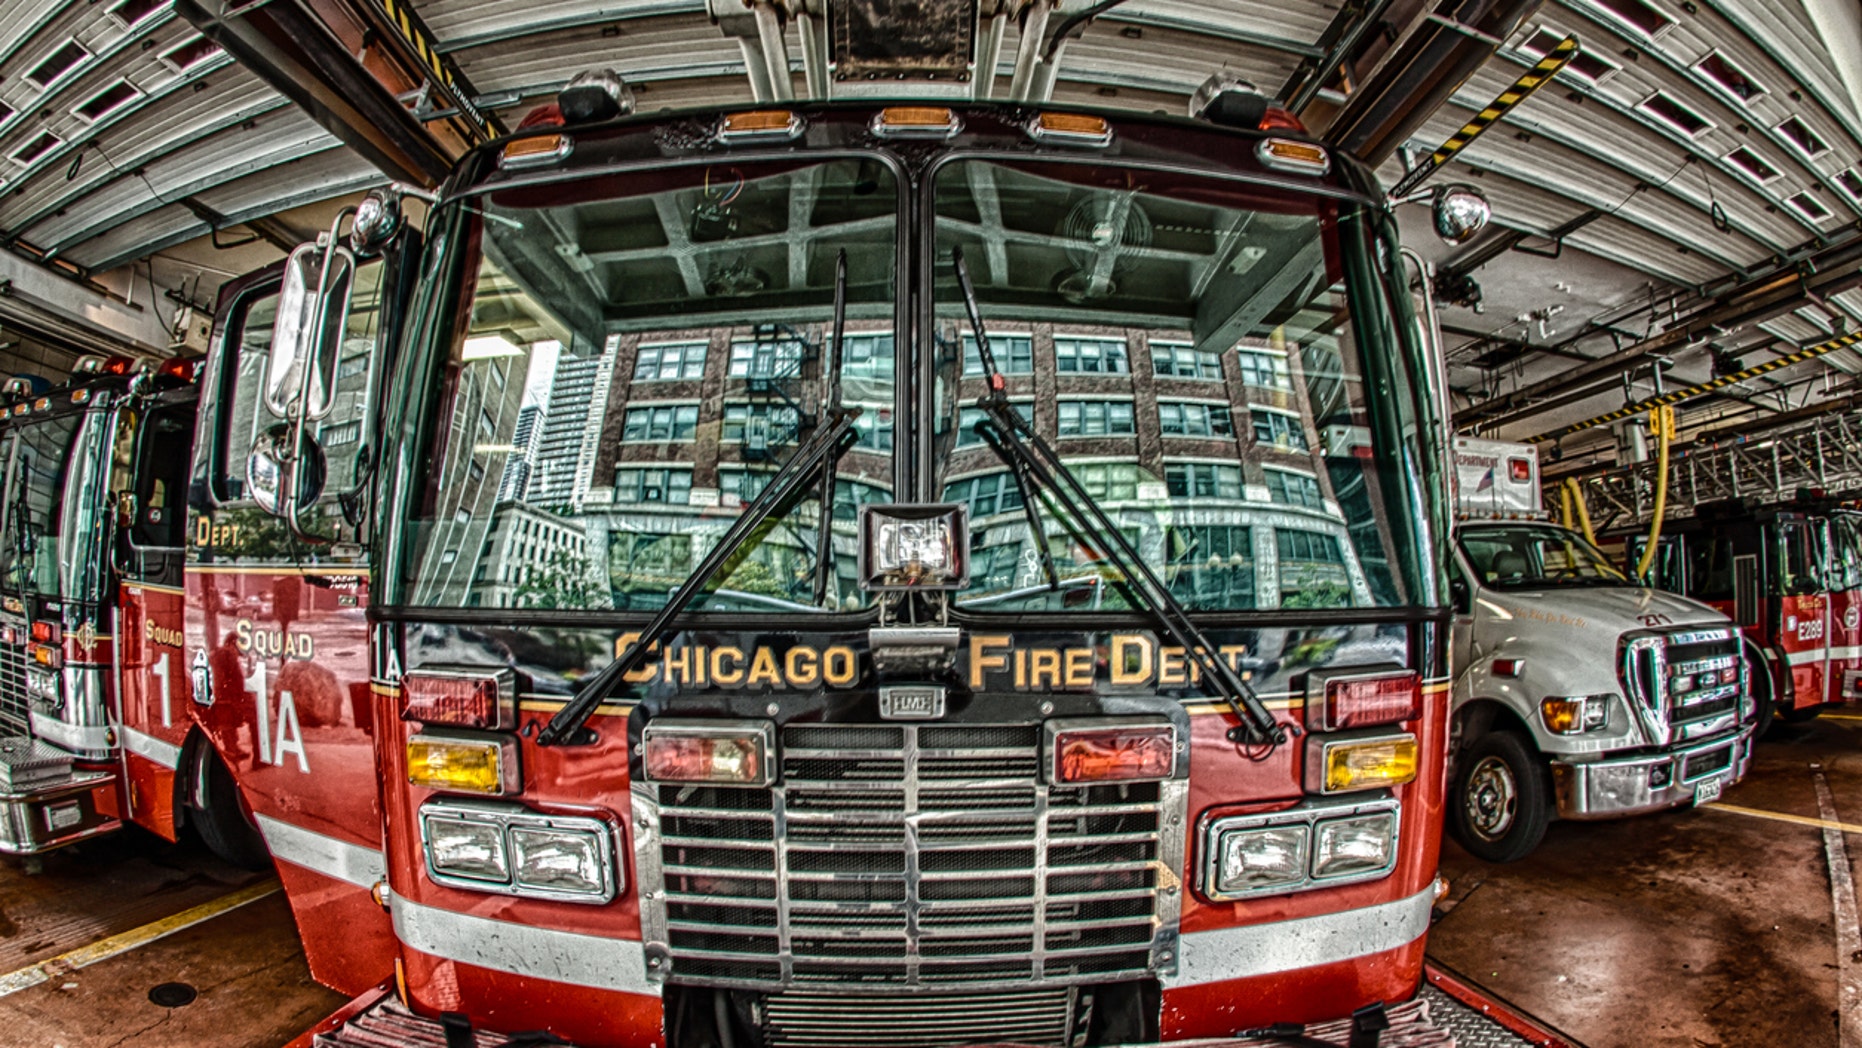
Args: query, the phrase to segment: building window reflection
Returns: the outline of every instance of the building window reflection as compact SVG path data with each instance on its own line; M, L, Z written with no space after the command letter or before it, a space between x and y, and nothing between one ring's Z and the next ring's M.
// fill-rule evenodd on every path
M1222 376L1221 360L1217 353L1195 349L1188 343L1169 342L1153 339L1150 344L1154 374L1160 377L1167 377L1206 380L1220 380Z
M1064 373L1126 374L1130 371L1125 340L1119 339L1074 336L1055 336L1056 371Z
M1208 437L1232 437L1234 433L1231 409L1229 405L1168 401L1160 401L1158 407L1160 432L1166 435Z
M1081 436L1132 435L1134 431L1133 404L1129 401L1079 400L1063 400L1058 402L1058 435L1062 437Z
M697 405L657 405L629 408L626 413L622 437L623 442L651 441L656 442L683 442L693 440L697 424L699 410Z
M1308 447L1307 439L1299 417L1293 414L1257 408L1251 412L1254 437L1258 443L1296 451L1306 451Z
M1264 470L1266 485L1273 502L1313 509L1321 509L1323 505L1322 495L1317 479L1312 476L1284 469L1269 467Z
M997 368L1005 375L1022 374L1033 374L1033 341L1031 336L1026 334L1001 334L990 331L990 344ZM964 358L963 375L967 377L981 376L983 372L979 351L974 335L966 334L962 336Z
M701 341L651 345L643 344L639 347L633 377L636 382L654 381L693 380L702 378L708 343Z

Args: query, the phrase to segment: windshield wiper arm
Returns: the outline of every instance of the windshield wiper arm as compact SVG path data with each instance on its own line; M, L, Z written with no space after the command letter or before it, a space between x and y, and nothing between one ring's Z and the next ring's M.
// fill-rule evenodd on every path
M676 633L676 620L707 586L718 570L749 547L752 535L770 519L789 510L803 495L807 485L818 469L826 469L830 478L861 410L835 404L826 410L824 422L774 475L627 649L587 680L570 701L552 717L536 737L539 746L592 743L595 737L584 728L589 717L620 685L626 676L641 666L653 649Z
M991 443L1019 478L1023 473L1053 497L1067 513L1084 526L1088 536L1125 575L1125 588L1171 642L1183 648L1187 659L1198 668L1200 681L1229 705L1241 723L1229 732L1231 740L1279 745L1287 740L1287 733L1240 675L1217 653L1215 647L1053 449L1009 406L1005 381L990 350L975 291L959 245L952 250L953 265L978 348L989 391L976 402L999 439ZM1037 532L1032 538L1038 547L1045 547L1045 536ZM1031 503L1033 492L1024 490L1024 503Z
M832 331L827 360L823 367L823 388L818 411L825 420L831 412L842 410L840 366L845 329L845 311L848 274L846 250L842 247L837 256L834 291ZM822 471L814 598L816 607L824 606L833 572L832 519L839 454L838 448Z

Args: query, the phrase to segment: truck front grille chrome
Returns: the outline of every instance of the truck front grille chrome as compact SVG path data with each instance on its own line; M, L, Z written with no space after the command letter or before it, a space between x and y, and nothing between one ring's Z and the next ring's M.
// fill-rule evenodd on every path
M1175 963L1186 784L1177 782L1071 787L1041 782L1039 725L809 725L783 729L780 781L766 790L637 783L634 793L644 938L655 975L682 984L795 991L832 984L837 996L900 990L1067 986L1167 972Z
M1705 738L1737 725L1739 705L1746 681L1736 632L1729 629L1697 629L1636 637L1625 644L1620 672L1630 702L1659 746Z

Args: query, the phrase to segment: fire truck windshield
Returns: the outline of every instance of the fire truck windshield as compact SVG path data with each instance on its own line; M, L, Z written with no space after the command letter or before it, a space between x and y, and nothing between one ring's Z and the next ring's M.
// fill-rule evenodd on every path
M0 436L0 469L4 470L4 498L0 500L0 589L8 593L52 597L76 595L60 549L66 539L77 540L74 530L85 522L64 520L63 495L73 447L84 413L68 412L56 415L18 418Z
M963 160L943 165L933 183L938 258L962 247L1010 404L1054 450L1183 606L1190 611L1368 607L1423 603L1416 526L1415 374L1417 346L1396 312L1390 235L1360 205L1202 176L1105 164ZM944 500L969 504L973 579L957 602L978 612L1127 609L1121 570L1043 499L1037 547L1014 473L990 445L978 403L987 381L954 274L947 264L937 271L936 480Z
M1461 548L1482 583L1502 589L1538 588L1550 585L1627 585L1630 579L1610 563L1605 555L1571 531L1546 525L1498 523L1462 526L1459 538Z
M796 613L858 608L866 601L854 583L856 506L892 500L894 374L900 190L891 169L874 158L688 164L490 192L455 204L466 254L443 391L435 406L428 486L413 516L415 544L405 570L408 602L426 606L628 610L660 608L824 417L823 362L831 342L837 260L847 257L846 326L841 353L842 402L863 409L834 479L831 541L821 544L819 497L810 497L756 531L690 606L697 611ZM825 598L817 603L817 557L825 545L834 561Z

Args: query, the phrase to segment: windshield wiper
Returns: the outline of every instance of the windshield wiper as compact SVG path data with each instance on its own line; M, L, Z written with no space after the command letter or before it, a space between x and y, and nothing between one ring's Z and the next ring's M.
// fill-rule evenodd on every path
M772 477L721 538L625 651L588 679L573 698L551 718L537 736L537 745L588 744L596 740L585 727L588 718L619 686L626 676L642 665L652 650L676 633L676 620L707 586L720 568L755 546L751 536L768 521L792 508L817 470L825 469L831 486L835 463L844 451L861 408L848 408L838 403L837 367L834 387L824 392L821 424ZM837 318L844 317L846 278L844 253L836 276L835 311Z
M827 360L824 365L823 390L818 410L823 413L842 410L840 365L845 328L845 310L848 273L846 250L839 250L836 266L834 303L831 334ZM820 607L825 604L828 589L833 576L832 519L839 452L835 450L827 467L822 471L814 596L815 606Z
M993 430L992 445L1021 482L1024 477L1052 496L1063 510L1086 529L1086 537L1125 574L1125 589L1171 642L1183 648L1186 658L1197 667L1204 686L1213 688L1239 718L1240 726L1229 731L1230 740L1279 745L1288 735L1249 686L1224 659L1115 524L1054 451L1010 405L1003 376L997 368L981 316L979 303L959 245L952 249L952 260L989 389L976 403ZM1045 548L1045 536L1037 531L1030 538L1038 548ZM1023 504L1032 505L1034 492L1023 488Z

